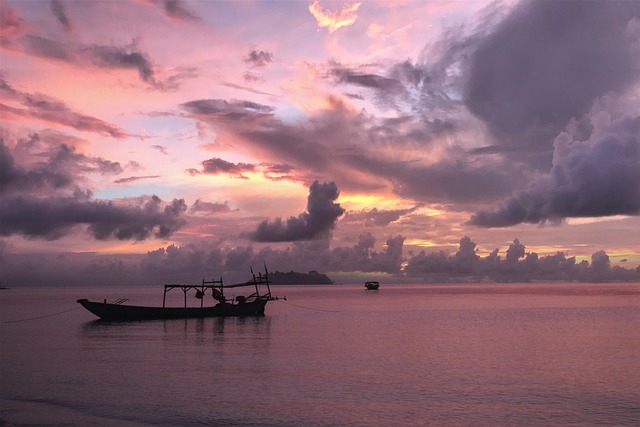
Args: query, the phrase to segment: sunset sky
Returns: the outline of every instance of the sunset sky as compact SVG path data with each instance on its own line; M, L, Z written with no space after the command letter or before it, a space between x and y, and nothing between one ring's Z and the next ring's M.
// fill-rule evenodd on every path
M454 255L467 235L481 258L497 250L502 259L515 240L540 257L560 252L581 262L604 250L612 265L635 270L640 264L640 2L571 1L511 2L477 1L388 1L38 0L1 0L0 57L0 254L2 283L103 283L199 280L204 276L239 277L266 262L272 270L320 271L347 283L364 277L402 274L421 251Z

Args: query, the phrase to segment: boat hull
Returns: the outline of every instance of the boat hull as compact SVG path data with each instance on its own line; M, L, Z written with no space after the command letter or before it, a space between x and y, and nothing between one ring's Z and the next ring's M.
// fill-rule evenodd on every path
M368 281L370 282L365 282L365 288L368 290L378 290L380 285L379 282L375 281Z
M213 317L254 316L263 315L268 298L261 298L249 302L233 304L227 303L220 303L211 307L199 307L195 308L187 307L151 307L95 302L84 299L77 300L83 307L101 319L117 321L124 320L148 320Z

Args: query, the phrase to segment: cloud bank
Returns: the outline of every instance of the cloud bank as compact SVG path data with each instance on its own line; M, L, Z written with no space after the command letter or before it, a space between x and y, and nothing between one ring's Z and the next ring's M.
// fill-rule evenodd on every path
M557 222L569 217L598 217L616 215L640 215L640 115L629 116L625 114L615 118L609 110L620 107L606 98L596 103L587 122L591 130L588 140L580 140L580 130L575 122L555 139L553 163L550 172L533 181L528 189L516 192L505 200L497 209L480 211L471 217L470 223L482 227L507 227L522 223L532 223ZM634 103L635 108L640 107Z
M634 270L617 267L611 267L608 255L602 249L592 255L591 264L587 261L577 262L575 257L568 257L566 253L560 251L550 255L540 256L534 252L526 252L525 246L516 238L507 248L505 260L500 257L498 248L485 257L477 255L476 243L466 236L460 240L458 251L452 255L442 252L421 252L408 258L404 273L406 277L420 278L423 282L438 283L453 283L486 281L501 282L556 281L582 281L587 282L610 281L631 281L640 280L640 266Z

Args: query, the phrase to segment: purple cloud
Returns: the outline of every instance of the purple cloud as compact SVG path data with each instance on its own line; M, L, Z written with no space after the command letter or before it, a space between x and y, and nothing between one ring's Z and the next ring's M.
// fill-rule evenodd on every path
M313 240L327 238L330 232L335 226L335 222L345 211L335 201L339 195L337 186L334 182L319 184L316 180L310 187L306 212L294 217L290 217L285 220L278 217L272 221L264 221L258 225L257 230L249 235L252 240L262 242L287 242L305 240Z
M264 67L273 61L273 54L269 52L263 51L262 50L258 51L254 49L250 51L248 55L244 58L244 62L248 65L252 67Z
M554 138L572 117L578 117L586 113L595 99L609 91L621 90L638 81L638 60L633 47L635 42L628 30L629 23L640 15L640 3L623 1L610 2L592 1L522 1L513 10L491 33L481 39L467 64L468 79L464 88L464 101L470 111L485 122L501 145L514 146L530 152L530 146L550 148ZM542 150L538 165L546 168L550 159L550 150Z
M154 195L141 206L119 205L109 201L93 200L85 193L77 193L72 196L55 196L39 198L28 195L19 194L3 196L0 206L0 216L2 220L0 227L0 236L10 236L16 234L35 239L55 240L71 233L76 226L86 225L88 233L98 240L113 238L120 240L144 240L150 237L167 238L186 223L180 216L187 208L184 200L175 199L163 208L161 199Z
M195 214L203 214L207 215L212 214L226 213L234 211L238 211L238 209L231 209L227 202L223 203L213 202L207 202L197 199L193 204L189 210L190 213Z
M192 21L196 22L202 19L192 12L187 8L182 0L144 0L146 3L160 7L163 11L166 17L172 20L179 21Z
M218 158L212 158L202 162L202 170L192 169L187 170L188 173L192 175L203 174L216 175L221 174L225 174L231 177L241 179L248 179L243 173L256 171L255 165L246 163L234 163Z
M50 4L52 12L56 18L58 22L62 25L66 32L71 32L73 28L67 14L63 3L58 0L52 0Z
M367 227L383 227L388 225L393 222L397 221L404 216L413 212L420 206L416 206L408 209L388 210L379 210L375 208L368 210L347 212L341 222L351 222L365 225Z
M0 138L0 194L26 192L34 193L66 188L70 188L78 182L84 173L99 173L103 175L121 173L123 169L120 163L104 159L100 157L92 157L76 152L75 148L62 144L47 145L42 143L38 134L33 134L31 138L19 140L13 151L32 158L44 160L35 161L27 168L17 164L11 151L4 143L4 139Z
M137 71L140 79L155 89L163 91L176 90L182 80L197 77L196 69L192 67L179 67L175 69L175 73L162 80L157 78L155 65L149 55L139 50L135 41L130 45L126 46L105 45L95 44L89 45L65 43L39 36L28 34L19 39L25 52L33 56L65 62L83 68L95 67L99 68L124 70L129 69Z
M220 99L202 99L187 102L181 105L189 112L204 120L211 121L218 123L251 122L262 117L269 117L274 108L268 106L249 101L237 100L228 101Z
M148 175L146 176L134 176L122 178L115 180L114 183L119 184L125 184L141 180L158 178L161 176L159 175Z
M562 133L555 139L553 165L549 173L532 182L527 189L518 191L506 199L496 209L482 210L473 215L470 220L471 224L483 227L507 227L522 223L532 223L557 222L569 217L597 217L615 215L640 215L640 116L634 117L625 116L613 119L607 111L596 108L591 117L592 132L588 140L579 140L575 130Z

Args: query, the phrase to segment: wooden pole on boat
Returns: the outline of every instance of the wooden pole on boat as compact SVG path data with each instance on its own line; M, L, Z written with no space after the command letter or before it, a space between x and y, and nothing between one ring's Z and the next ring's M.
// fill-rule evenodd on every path
M204 297L205 281L203 277L202 282L202 286L200 291L202 296L201 295L200 301L201 299L201 309L203 306Z
M271 296L270 283L269 279L268 275L269 276L268 270L265 261L264 265L265 271L265 277L267 289L268 295L270 299Z

